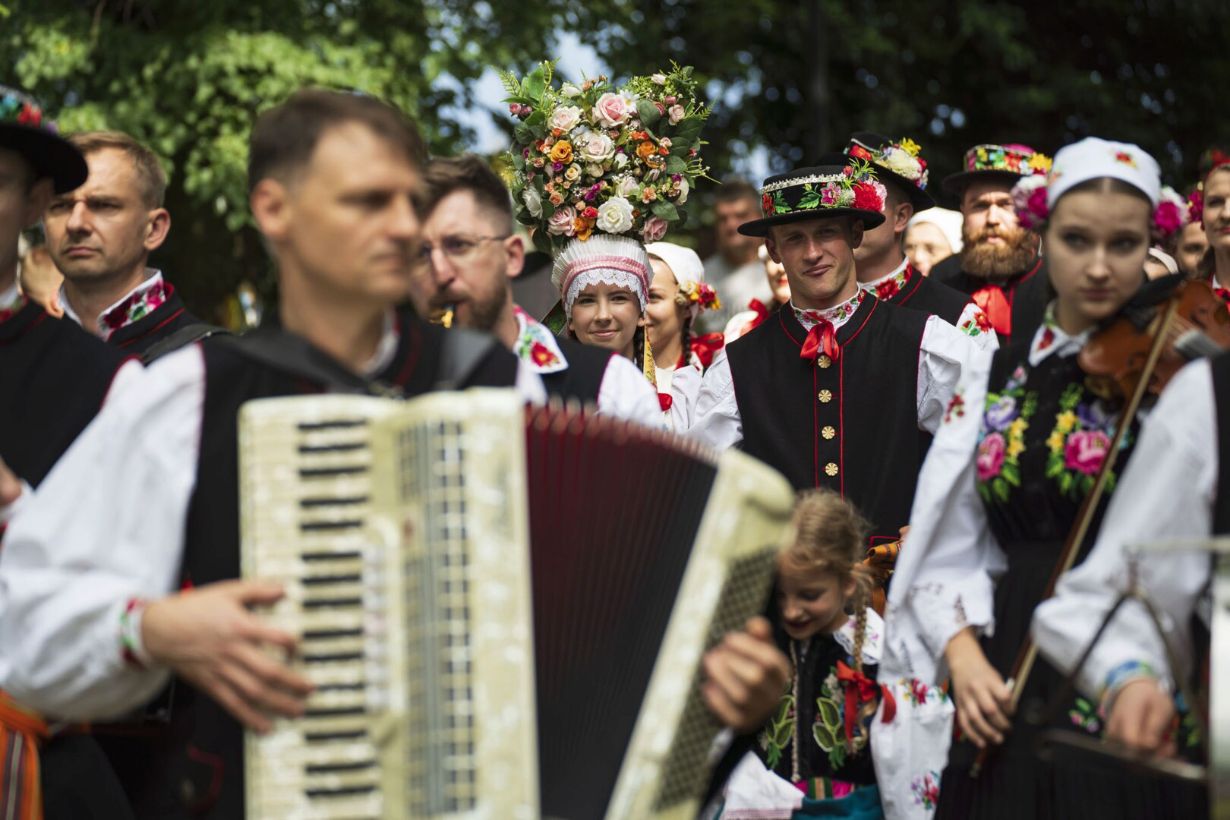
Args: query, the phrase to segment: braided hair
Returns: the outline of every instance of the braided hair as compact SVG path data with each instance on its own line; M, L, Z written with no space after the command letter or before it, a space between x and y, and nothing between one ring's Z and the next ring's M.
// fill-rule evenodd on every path
M794 537L780 558L782 566L807 572L831 572L843 586L850 581L854 581L854 593L847 603L855 620L855 632L853 644L853 670L864 675L863 649L865 644L867 613L875 583L873 571L863 562L870 525L857 510L837 493L827 488L802 490L797 496L792 519ZM860 722L875 712L877 704L873 701L862 705L860 712ZM854 752L854 738L846 741L848 751Z

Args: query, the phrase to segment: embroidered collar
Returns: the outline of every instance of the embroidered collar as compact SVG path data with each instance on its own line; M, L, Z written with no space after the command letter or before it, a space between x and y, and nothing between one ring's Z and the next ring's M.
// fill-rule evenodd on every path
M863 661L868 664L878 664L881 657L884 629L884 624L881 616L868 606L866 613L866 621L864 641L862 649ZM833 637L846 652L853 656L857 622L854 617L849 617L846 622L837 632L833 633Z
M538 374L548 374L566 370L568 363L561 350L555 337L547 327L533 318L519 306L514 305L514 313L518 323L518 335L512 351Z
M1029 362L1032 367L1054 354L1066 357L1077 354L1091 335L1092 327L1074 336L1068 334L1060 328L1054 316L1054 301L1047 308L1041 325L1034 334L1029 353Z
M822 320L827 321L837 330L846 323L862 303L867 291L859 287L854 296L839 305L823 310L802 309L790 304L800 324L808 331Z
M145 279L134 288L102 312L96 319L93 327L88 327L73 310L62 286L60 294L60 302L67 316L81 326L107 340L117 331L144 318L164 304L174 292L174 288L164 280L161 271L147 267Z
M895 270L872 282L860 283L860 289L872 293L878 298L886 301L898 295L912 279L913 271L909 264L908 259L904 259Z

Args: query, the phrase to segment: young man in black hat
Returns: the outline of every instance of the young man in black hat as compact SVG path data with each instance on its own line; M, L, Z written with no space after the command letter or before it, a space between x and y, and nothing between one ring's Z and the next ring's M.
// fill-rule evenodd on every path
M903 251L903 238L909 221L914 214L934 207L935 202L926 190L929 171L918 144L908 138L896 143L881 135L869 132L857 132L851 136L844 153L852 160L870 163L885 186L885 221L877 227L865 229L862 244L854 251L859 286L885 301L938 316L972 338L981 348L994 349L999 345L986 315L969 296L922 274L913 268Z
M1006 345L1013 337L1028 338L1041 322L1050 294L1038 235L1020 225L1010 191L1023 176L1049 172L1051 159L1027 146L986 144L973 147L966 152L962 171L947 177L943 183L945 190L958 198L964 219L962 231L963 250L934 267L930 277L970 295L985 312L1002 345Z
M691 432L719 449L736 445L782 472L796 488L828 486L850 499L872 523L872 542L895 540L908 519L917 475L930 440L945 411L965 362L978 352L969 338L941 319L873 298L857 286L854 254L867 228L882 224L884 188L866 163L848 164L844 155L833 155L824 164L769 178L762 190L763 218L741 226L742 233L765 237L770 255L784 266L791 286L791 303L733 344L705 375Z

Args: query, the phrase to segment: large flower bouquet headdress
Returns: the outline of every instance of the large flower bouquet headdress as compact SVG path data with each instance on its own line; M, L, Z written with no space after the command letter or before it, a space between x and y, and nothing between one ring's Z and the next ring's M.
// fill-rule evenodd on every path
M700 156L702 126L710 111L697 97L697 83L690 68L673 65L670 71L635 77L619 88L603 76L579 84L554 82L553 62L543 62L523 79L506 72L503 77L511 113L520 120L515 129L511 157L516 176L513 193L518 221L535 228L535 247L554 255L570 240L586 241L596 233L648 242L659 241L671 227L685 222L684 208L696 180L707 173Z

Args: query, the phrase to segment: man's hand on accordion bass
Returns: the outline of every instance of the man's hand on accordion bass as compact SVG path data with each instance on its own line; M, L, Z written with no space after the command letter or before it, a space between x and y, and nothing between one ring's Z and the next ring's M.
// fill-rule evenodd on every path
M722 642L706 653L703 663L706 677L702 692L707 705L722 722L739 733L747 733L760 728L777 707L789 677L789 661L773 642L770 624L764 617L756 617L749 620L744 631L728 633Z
M276 659L270 648L285 656L295 651L295 638L266 624L248 607L274 604L284 594L279 584L256 581L235 580L219 582L172 595L149 604L142 617L141 635L144 648L151 658L166 666L217 701L245 726L262 733L272 729L271 714L292 717L303 715L305 700L313 686Z

